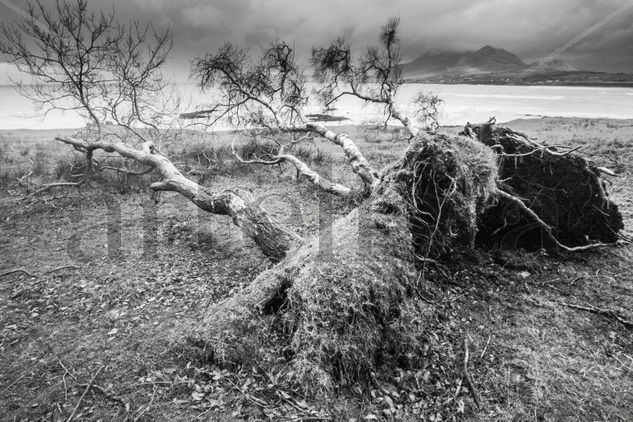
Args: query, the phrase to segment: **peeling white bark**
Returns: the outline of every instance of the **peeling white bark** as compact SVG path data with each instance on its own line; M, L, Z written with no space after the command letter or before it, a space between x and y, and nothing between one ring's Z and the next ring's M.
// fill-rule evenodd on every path
M342 133L338 134L322 125L311 123L303 125L298 125L283 127L282 130L288 132L310 132L315 133L341 147L343 150L353 170L362 180L365 186L366 193L368 194L372 192L377 184L379 179L379 173L370 165L354 141L347 135Z
M152 143L145 143L142 150L130 146L122 142L101 139L90 143L86 141L69 137L56 137L55 139L81 150L88 150L101 149L107 152L114 152L143 164L154 167L162 177L162 181L151 184L150 188L157 191L172 191L180 193L201 209L210 213L230 216L235 224L241 228L260 248L265 255L274 262L282 260L293 246L302 242L302 238L270 217L267 212L252 202L243 198L236 190L227 190L217 193L201 186L185 177L167 157L156 153Z
M294 165L299 175L307 179L317 187L328 193L347 198L354 196L354 190L341 184L333 182L321 176L302 161L293 155L282 155L280 158Z

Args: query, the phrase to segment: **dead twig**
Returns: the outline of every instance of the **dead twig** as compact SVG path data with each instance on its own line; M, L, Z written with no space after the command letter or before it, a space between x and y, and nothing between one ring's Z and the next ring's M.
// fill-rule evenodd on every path
M4 272L5 273L0 274L0 278L1 277L15 273L21 272L33 278L37 278L38 277L34 275L28 271L22 268L18 268L20 269L16 269Z
M23 273L33 278L38 278L39 276L32 273L28 271L23 268L20 268L16 269L10 270L0 274L0 278L1 277L16 273ZM65 265L59 267L48 270L42 273L42 276L45 275L64 269L70 268L74 269L78 269L80 268L74 265Z
M629 328L633 328L633 322L625 319L617 311L610 309L606 309L600 308L590 305L586 306L582 305L573 304L565 302L557 302L560 304L571 308L585 311L612 318Z
M28 197L32 197L48 191L56 187L75 187L79 188L83 185L84 181L83 180L79 182L64 182L52 183L41 188L29 194Z
M481 401L480 397L468 368L469 358L468 341L466 336L464 336L463 345L464 350L463 371L463 375L466 380L470 392L477 407L481 409Z
M65 372L64 376L67 375L69 375L75 382L76 380L76 378L72 374L68 368L62 363L64 362L59 361L60 366L65 370Z
M99 385L93 382L90 388L99 392L109 399L122 405L125 410L125 415L124 422L130 419L131 406L127 401L110 390ZM65 378L67 375L75 382L78 387L86 388L86 390L89 388L90 384L85 384L77 383L77 379L67 367L62 363L64 362L59 361L60 366L64 369L65 373L62 377L66 393L66 401L67 399L67 393L66 382Z
M131 407L129 403L124 399L122 397L118 396L113 392L101 386L96 384L92 384L92 389L98 391L108 399L115 402L119 403L123 407L125 411L125 415L124 420L125 421L129 420L130 413L131 411ZM87 390L91 385L82 384L78 384L78 386L85 387Z
M42 275L46 275L60 270L69 268L74 269L78 269L80 268L74 265L64 265L66 266L61 266L47 271L42 274Z
M263 408L273 408L276 407L272 405L257 397L247 393L242 389L230 380L229 381L233 386L236 389L247 399L256 405Z
M134 417L133 422L136 422L140 420L143 415L149 411L152 405L155 398L156 392L156 385L153 385L153 388L152 395L149 402L145 408L144 408ZM126 408L127 413L126 416L126 420L127 418L127 414L129 414L129 403Z
M103 170L111 170L126 174L126 175L131 176L140 176L148 174L154 170L156 166L150 166L148 169L136 172L129 170L111 166L105 165L101 166L102 171Z
M103 369L105 367L101 366L92 377L86 388L69 417L66 422L71 422L86 395L91 388L95 380L100 373Z
M491 335L489 335L489 336L486 343L484 348L481 353L479 359L482 360L486 352L489 345L491 339Z
M65 371L63 375L62 376L62 382L64 386L64 391L65 401L69 400L68 399L68 390L67 386L66 379L65 380L66 375L70 375L72 378L72 374L70 374L68 370L60 361L60 365L64 368Z
M546 152L551 155L556 156L565 156L570 154L582 148L581 146L571 149L562 153L557 152L552 150L547 146L543 146L526 153L515 153L511 154L500 152L497 154L504 157L509 157L513 158L530 156L531 155L540 153L542 154ZM492 147L500 148L502 152L504 148L500 145L496 145ZM608 174L612 173L607 168Z
M22 375L14 381L8 386L0 392L0 395L4 394L7 391L27 375L27 373L25 373Z

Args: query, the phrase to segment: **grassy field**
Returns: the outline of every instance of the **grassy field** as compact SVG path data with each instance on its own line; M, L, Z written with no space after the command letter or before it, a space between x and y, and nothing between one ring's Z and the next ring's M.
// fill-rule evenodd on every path
M414 371L394 368L391 376L368 385L342 385L335 400L308 399L276 382L275 375L252 369L217 367L198 343L187 339L187 331L198 323L209 305L240 289L271 264L228 218L202 213L177 194L150 195L145 187L153 175L125 179L113 174L82 190L54 191L42 197L26 197L26 193L58 177L71 177L82 163L68 149L52 141L53 133L45 131L7 131L0 133L0 273L23 269L0 277L0 420L65 420L73 414L76 420L165 420L331 420L620 421L633 421L633 328L625 323L633 320L633 246L627 245L572 255L554 255L539 251L478 251L451 266L441 284L429 278L420 298L433 305L427 350ZM282 166L263 167L245 166L232 159L229 145L237 133L200 136L189 133L164 149L190 177L216 190L237 186L250 190L265 208L304 236L318 233L319 208L343 216L353 205L334 198L319 204L321 197L311 186L296 180L295 170ZM551 145L579 145L583 154L619 173L609 181L611 197L621 207L628 230L633 214L633 121L548 118L516 121L507 125ZM393 160L405 145L391 141L398 134L351 127L338 127L356 139L369 160L379 168ZM336 181L357 183L339 149L317 140L296 153ZM464 357L464 337L468 342L470 372L482 402L477 408L470 387L460 378ZM614 310L621 319L588 311L596 308ZM236 139L245 154L251 149L248 139ZM445 132L455 134L459 128L445 128Z

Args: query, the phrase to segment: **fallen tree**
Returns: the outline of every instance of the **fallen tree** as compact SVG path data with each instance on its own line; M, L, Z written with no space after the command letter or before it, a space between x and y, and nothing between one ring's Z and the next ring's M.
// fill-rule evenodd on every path
M602 184L598 171L579 156L549 150L506 128L495 128L489 123L475 128L476 136L449 139L443 136L418 139L410 145L399 162L384 170L371 196L350 214L334 223L335 240L331 256L319 257L318 238L310 240L274 268L261 274L244 290L212 307L195 335L208 343L217 361L255 365L274 372L286 380L310 391L326 389L335 384L367 381L367 377L395 364L407 367L413 363L411 357L420 356L428 338L424 320L431 306L417 296L423 266L437 260L449 265L460 252L474 247L484 236L487 241L507 229L506 236L516 230L523 235L530 230L549 233L538 238L538 247L575 251L599 246L615 241L623 220L615 205L605 196L595 194L596 184ZM564 178L553 179L549 170L537 171L533 160L516 160L508 154L527 154L521 157L539 156L539 166L557 165L564 173ZM553 220L554 210L561 208L567 212L565 222ZM557 236L568 240L577 233L575 248L563 245ZM548 195L550 209L541 208L539 195ZM583 226L574 220L574 215L593 224ZM504 145L504 151L489 148L499 143ZM530 176L531 185L515 175ZM565 182L576 190L561 190ZM517 194L531 197L531 203ZM513 170L516 179L507 176ZM511 165L502 164L510 157ZM592 172L589 178L586 165Z
M244 290L212 307L202 325L196 329L196 336L209 343L216 359L221 362L253 364L275 372L308 390L328 389L335 382L364 381L385 362L405 362L408 356L419 356L424 340L423 318L425 305L417 296L420 265L446 252L472 246L475 239L477 217L493 198L497 171L494 154L488 148L469 139L450 139L440 136L432 140L423 138L411 144L400 160L383 173L372 195L359 207L333 224L333 247L330 254L319 255L318 238L309 240L277 266L261 274Z
M453 138L432 134L436 100L423 95L416 100L423 112L417 120L408 118L396 104L396 94L401 85L396 18L389 21L380 32L379 43L354 60L350 48L342 39L312 52L315 75L323 87L320 96L327 111L343 95L384 107L386 124L392 120L402 126L408 146L397 162L381 170L374 168L352 137L309 121L304 114L309 94L292 49L286 43L272 43L257 60L229 43L218 52L194 60L194 72L202 88L213 87L221 94L212 107L204 107L205 126L224 119L274 145L251 157L236 157L243 162L255 165L289 164L321 191L354 200L359 207L333 224L333 248L320 248L318 237L303 239L272 218L238 187L217 193L186 178L160 148L173 131L165 130L166 110L155 105L166 85L159 71L169 52L172 35L134 24L128 27L114 24L114 15L91 15L84 0L70 4L58 2L55 16L38 3L20 29L41 42L34 46L24 41L19 32L3 26L4 37L0 50L41 82L33 86L33 97L52 108L80 109L92 125L74 136L55 138L86 155L87 176L74 185L86 184L98 163L94 152L116 154L152 169L159 179L150 189L178 192L206 212L230 216L275 265L241 291L212 306L201 324L188 333L208 344L217 362L249 364L276 371L282 378L307 390L326 390L337 382L362 381L387 363L414 366L427 336L426 305L417 295L425 264L455 260L460 251L483 245L542 247L575 251L615 242L623 219L607 195L598 168L570 151L563 152L536 144L523 135L490 123L465 127L464 136ZM340 148L361 187L326 179L291 152L295 146L316 136ZM49 27L43 32L35 18L38 10Z

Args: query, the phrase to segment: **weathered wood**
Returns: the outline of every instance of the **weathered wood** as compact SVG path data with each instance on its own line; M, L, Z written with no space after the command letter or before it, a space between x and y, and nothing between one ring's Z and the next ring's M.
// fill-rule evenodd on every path
M342 148L354 172L359 175L365 186L366 195L369 195L377 185L379 178L379 173L370 164L364 156L354 141L347 135L343 133L336 133L322 125L313 123L308 123L301 125L285 126L280 129L286 132L310 132L315 133Z
M350 188L339 183L333 182L320 175L309 167L302 161L293 155L283 155L282 158L293 165L297 171L297 175L309 180L313 184L325 192L344 198L353 198L358 192Z
M185 177L168 158L158 153L152 143L145 143L142 150L118 141L102 139L91 143L83 140L70 137L55 137L59 141L82 149L101 149L107 152L114 152L143 164L154 167L162 177L161 181L151 184L150 188L156 191L172 191L180 193L201 209L210 213L230 216L235 224L241 228L259 247L264 254L274 262L279 262L295 244L301 243L302 238L283 225L274 220L266 211L250 200L248 193L235 190L227 190L220 192L214 192Z

